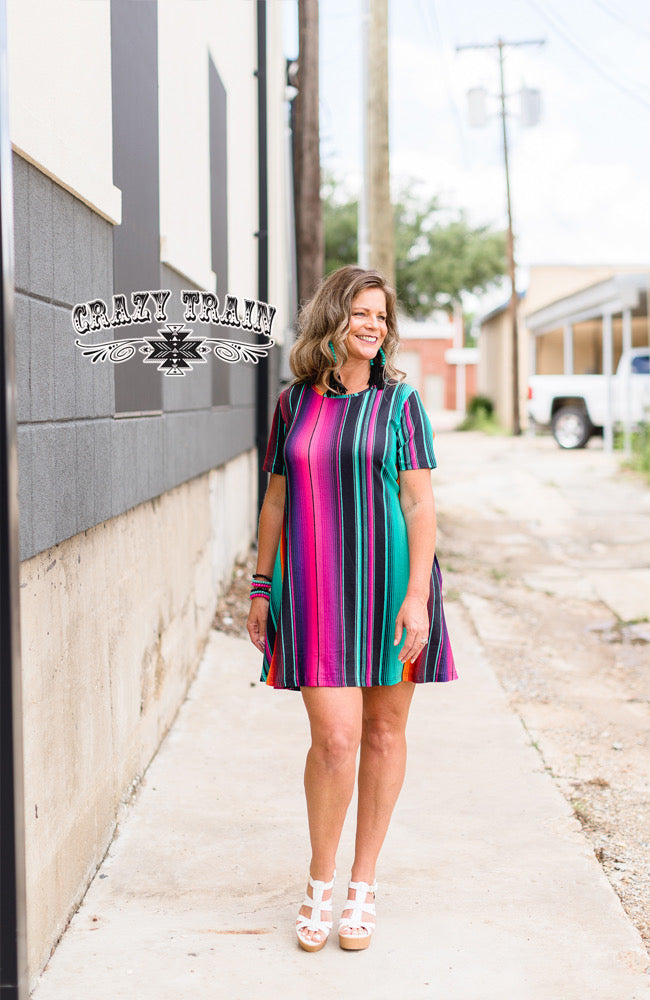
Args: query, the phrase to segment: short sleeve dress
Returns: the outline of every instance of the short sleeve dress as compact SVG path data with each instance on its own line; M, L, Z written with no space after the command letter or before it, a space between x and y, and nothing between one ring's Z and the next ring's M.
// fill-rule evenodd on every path
M287 476L283 527L274 570L261 680L277 688L297 690L304 686L389 686L401 681L428 682L449 681L457 677L443 611L440 569L436 558L432 569L428 605L430 623L428 641L416 659L399 662L400 646L393 645L396 617L406 592L409 575L409 556L406 523L399 502L399 471L436 467L431 426L416 389L402 382L341 396L321 394L313 385L298 382L282 392L276 406L263 469Z

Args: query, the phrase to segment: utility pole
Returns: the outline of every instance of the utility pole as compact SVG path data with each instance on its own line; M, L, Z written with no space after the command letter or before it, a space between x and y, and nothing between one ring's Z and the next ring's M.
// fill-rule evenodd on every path
M516 286L516 271L510 185L508 148L506 95L504 77L504 49L509 48L544 44L544 40L524 40L513 42L506 42L500 38L494 43L457 46L455 51L487 49L497 49L499 61L500 93L500 114L502 121L502 131L506 189L507 213L508 224L507 233L507 248L508 268L511 290L508 310L511 330L512 394L512 410L513 434L518 436L521 432L519 386L519 362L518 301Z
M359 204L359 259L362 266L376 268L384 274L390 284L395 285L395 267L393 214L390 192L390 168L388 106L389 96L388 55L388 0L365 0L362 24L362 33L364 48L363 72L364 156L364 169L363 188Z
M298 0L299 28L299 45L298 70L296 84L298 91L293 101L293 144L297 274L298 280L298 299L299 305L312 297L323 275L324 265L324 242L320 187L319 110L319 43L318 0Z

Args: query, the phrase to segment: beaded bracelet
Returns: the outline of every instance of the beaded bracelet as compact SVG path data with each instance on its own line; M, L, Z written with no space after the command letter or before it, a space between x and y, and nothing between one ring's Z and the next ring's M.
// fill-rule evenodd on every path
M262 574L253 574L252 579L252 587L250 595L250 599L252 600L256 597L261 597L269 601L270 601L271 590L272 582L269 578Z

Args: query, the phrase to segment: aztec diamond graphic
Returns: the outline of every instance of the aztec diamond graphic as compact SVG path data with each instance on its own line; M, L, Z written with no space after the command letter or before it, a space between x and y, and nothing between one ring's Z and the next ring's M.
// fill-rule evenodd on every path
M183 324L177 324L167 323L165 327L158 329L161 339L152 339L144 338L144 342L152 349L148 357L144 358L145 363L158 363L158 369L168 375L183 375L187 369L192 369L192 362L206 364L207 358L203 356L209 348L201 352L204 343L203 339L186 340L186 336L194 334L191 329L185 328Z
M259 344L222 339L208 338L185 339L194 332L181 324L168 323L158 330L161 338L125 338L93 345L75 339L75 345L94 363L108 361L121 364L133 357L137 351L145 355L144 363L156 363L159 370L166 376L183 376L192 369L194 364L205 364L211 351L221 361L231 364L242 362L257 364L261 358L266 357L274 343L270 338Z

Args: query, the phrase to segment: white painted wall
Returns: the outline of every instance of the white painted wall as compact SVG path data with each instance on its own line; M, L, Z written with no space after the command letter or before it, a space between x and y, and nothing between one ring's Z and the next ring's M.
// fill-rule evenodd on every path
M257 79L254 74L257 62L256 49L256 3L248 0L234 3L230 0L211 0L208 6L207 41L213 60L227 91L228 147L228 208L229 292L241 298L257 296L257 240L254 234L258 230Z
M200 286L213 290L215 281L211 266L209 136L208 51L206 39L209 5L185 0L166 0L158 5L160 195L161 260Z
M227 92L228 147L228 223L229 269L228 292L242 298L257 295L258 203L256 3L213 0L208 4L178 0L167 0L159 6L160 114L160 216L163 260L201 286L214 287L214 276L211 270L210 233L208 59L209 51ZM287 221L289 155L282 2L267 3L267 70L269 222L269 301L279 310L273 328L274 339L279 342L290 319L288 300L290 249ZM180 52L193 52L190 65L178 58ZM217 275L218 295L226 291Z
M286 91L286 62L283 52L283 29L284 1L267 3L267 43L270 56L268 72L268 177L269 199L269 300L278 310L278 318L273 329L273 340L279 345L284 342L294 318L292 314L293 304L289 301L290 287L289 279L293 258L292 234L290 230L289 199L293 197L290 152L289 106Z
M56 0L55 4L41 0L7 0L10 125L11 144L15 150L114 224L121 222L121 192L113 185L110 26L110 0Z

